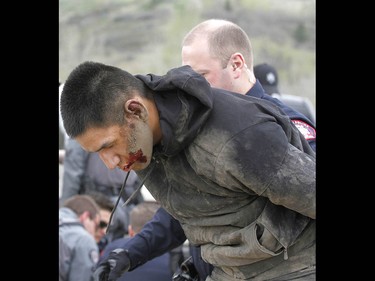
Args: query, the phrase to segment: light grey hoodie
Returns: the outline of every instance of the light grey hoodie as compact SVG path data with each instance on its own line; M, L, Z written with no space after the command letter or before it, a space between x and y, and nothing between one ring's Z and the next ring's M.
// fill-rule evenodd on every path
M84 227L80 222L76 214L70 209L62 206L59 210L59 277L59 281L89 281L93 280L92 275L98 261L99 255L99 250L96 242L94 238Z

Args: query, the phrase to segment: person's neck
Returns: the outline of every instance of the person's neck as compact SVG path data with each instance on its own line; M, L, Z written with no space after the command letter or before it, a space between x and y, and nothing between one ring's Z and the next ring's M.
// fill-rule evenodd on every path
M148 120L150 128L152 128L153 140L153 145L159 144L161 142L162 138L162 131L160 125L160 119L158 110L154 101L150 101L148 104L149 118L149 120Z
M236 92L240 93L241 94L246 95L255 84L255 83L250 82L247 78L246 80L242 82L240 86Z

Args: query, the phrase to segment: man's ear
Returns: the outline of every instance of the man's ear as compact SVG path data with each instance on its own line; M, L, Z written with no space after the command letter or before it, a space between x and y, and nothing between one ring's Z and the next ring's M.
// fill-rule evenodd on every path
M83 223L86 219L90 217L90 215L89 211L84 211L79 217L80 222L81 222Z
M144 104L140 101L136 99L129 99L125 104L125 111L127 116L135 116L145 121L147 119L148 113L146 108Z
M230 59L231 64L233 68L233 70L240 69L242 69L244 67L245 63L245 61L242 54L237 52L237 53L232 54L231 58Z
M134 231L131 225L129 223L128 228L128 233L130 237L134 237L136 233Z

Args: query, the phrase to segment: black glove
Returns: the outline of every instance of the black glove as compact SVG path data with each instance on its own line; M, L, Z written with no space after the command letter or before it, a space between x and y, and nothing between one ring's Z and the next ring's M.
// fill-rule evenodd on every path
M130 261L128 253L126 250L119 248L110 252L109 256L99 264L93 275L95 281L113 281L117 280L120 276L129 270L130 266Z

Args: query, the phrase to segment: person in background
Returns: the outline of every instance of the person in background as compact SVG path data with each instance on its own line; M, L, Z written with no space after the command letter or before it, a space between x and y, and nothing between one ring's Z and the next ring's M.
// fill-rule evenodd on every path
M197 25L184 36L183 40L181 53L182 61L182 65L189 65L198 73L205 77L211 86L249 96L255 97L269 101L281 108L303 135L315 152L316 142L316 133L314 123L301 113L295 110L278 99L267 94L264 90L259 80L255 77L253 67L254 57L250 39L242 28L230 21L219 19L209 19Z
M135 206L130 212L130 220L128 228L128 237L117 239L108 244L104 250L103 254L99 260L99 261L108 256L112 250L120 248L130 240L138 233L142 230L143 226L151 219L160 206L156 201L145 201ZM121 276L117 281L143 281L147 280L158 281L164 281L171 280L173 272L170 269L170 256L168 252L160 256L154 258L133 270Z
M314 150L316 146L315 128L313 123L305 116L277 99L267 94L260 84L252 70L253 56L250 40L245 32L237 25L229 21L217 19L212 19L203 22L194 27L184 38L182 44L182 64L191 66L196 71L205 77L212 87L220 88L241 94L260 98L271 102L279 107L297 124L299 129ZM136 236L124 245L132 257L131 262L136 264L144 262L152 255L163 253L178 245L182 244L186 239L180 223L167 212L161 209L157 212L152 220L146 224L141 233L141 237ZM201 258L200 247L190 245L191 259L199 276L200 281L205 280L212 270L213 266L207 263ZM174 280L188 280L178 271Z
M59 281L91 281L93 277L93 272L98 261L99 256L98 247L94 237L100 222L100 214L99 207L91 197L87 195L75 195L65 201L63 206L59 208Z
M110 219L111 213L113 211L114 207L112 200L102 193L94 191L90 191L86 194L93 198L96 203L99 206L100 210L100 214L101 220L100 218L99 226L96 231L95 236L95 241L97 242L99 250L99 255L101 255L106 245L108 244L109 240L106 234Z
M293 95L281 94L278 87L279 83L279 76L276 69L272 65L265 63L261 63L254 66L254 73L255 77L259 80L262 86L267 94L280 100L289 106L297 111L302 113L310 120L315 124L315 111L313 106L310 100L305 97Z
M126 172L134 170L157 201L173 216L178 219L190 243L201 246L201 257L215 267L205 281L242 280L253 278L261 280L284 278L315 280L315 189L315 152L289 117L279 107L265 100L211 87L205 78L187 65L172 69L163 75L133 75L122 69L97 62L88 62L79 65L70 73L63 90L60 103L62 117L67 134L78 141L86 151L98 153L109 169L119 168ZM103 280L115 280L124 273L138 266L129 262L131 253L120 247L112 251L96 270L96 275ZM228 65L232 66L233 61L229 60Z

